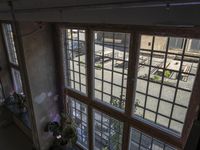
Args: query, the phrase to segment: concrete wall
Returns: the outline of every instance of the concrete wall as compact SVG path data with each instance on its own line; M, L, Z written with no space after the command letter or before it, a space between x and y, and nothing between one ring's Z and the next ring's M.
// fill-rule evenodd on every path
M51 144L52 136L44 132L44 128L47 122L58 119L58 108L57 103L58 99L56 83L56 73L54 53L51 26L47 23L44 28L38 31L31 34L27 34L35 30L35 28L39 28L32 22L21 22L20 25L22 33L23 39L23 43L25 54L25 59L27 66L28 75L30 84L31 91L35 117L37 130L40 144L40 150L46 150L49 146Z
M154 50L159 50L157 51L161 50L162 51L166 50L167 41L167 37L156 36L155 38L154 45ZM153 41L153 36L143 35L141 38L141 48L144 49L151 49L152 47L153 42L152 39Z
M2 81L5 92L6 97L10 95L9 94L12 90L13 89L12 86L11 77L9 71L9 67L7 62L6 51L4 48L2 38L2 34L0 30L0 66L2 67L2 71L0 73L0 77Z

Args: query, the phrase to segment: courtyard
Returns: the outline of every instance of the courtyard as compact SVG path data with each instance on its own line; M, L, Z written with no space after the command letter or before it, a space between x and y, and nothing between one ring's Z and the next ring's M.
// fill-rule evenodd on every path
M198 63L190 60L184 59L182 64L180 58L177 59L176 55L168 55L166 61L164 58L162 53L156 53L151 56L141 50L139 58L138 73L135 102L135 115L160 125L176 132L181 133L188 107L190 95L195 77L197 69ZM122 51L121 49L113 48L109 46L103 46L100 44L95 44L94 47L95 51L94 58L94 77L95 97L96 99L112 105L112 99L116 99L119 101L126 101L126 90L128 67L128 59L129 55L127 51ZM80 56L77 53L71 62L70 60L70 68L73 68L70 74L71 86L82 93L86 93L86 63L85 52L81 52ZM124 111L124 106L114 106Z

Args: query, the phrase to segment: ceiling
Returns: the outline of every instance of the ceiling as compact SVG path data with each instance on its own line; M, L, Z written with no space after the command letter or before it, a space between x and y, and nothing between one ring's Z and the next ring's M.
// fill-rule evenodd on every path
M16 10L25 9L45 8L58 7L62 7L66 6L67 7L83 6L87 5L91 7L100 5L103 6L114 4L129 4L134 5L134 3L145 3L143 4L152 3L156 3L179 2L183 3L184 2L194 2L195 0L11 0L13 3L14 7ZM9 9L8 4L8 0L0 0L0 11L10 10ZM197 1L199 0L196 0Z
M200 0L12 0L15 13L17 20L26 21L36 21L59 22L88 23L122 24L149 25L160 25L158 24L167 25L191 25L200 26L200 20L196 18L200 18ZM8 0L0 0L0 20L12 20L10 9L8 5Z

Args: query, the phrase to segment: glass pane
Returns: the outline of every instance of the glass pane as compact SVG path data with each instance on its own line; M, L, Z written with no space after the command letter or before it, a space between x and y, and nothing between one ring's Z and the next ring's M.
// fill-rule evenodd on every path
M135 108L134 115L144 119L151 122L164 128L172 131L179 135L181 134L188 108L190 97L195 79L199 62L200 55L200 51L192 51L189 49L192 39L188 39L184 38L176 37L141 35L141 47L139 57L137 81L135 100Z
M167 144L156 139L146 134L145 134L142 132L133 128L131 128L131 137L129 146L129 150L174 150L176 149L172 147Z
M172 37L170 37L169 42L169 51L172 51L177 53L182 51L184 46L184 38Z
M122 144L122 137L123 127L123 123L108 116L101 112L95 110L94 113L94 128L95 148L93 149L98 150L121 150Z
M190 51L199 53L200 47L200 40L198 39L190 39L189 44L190 47L189 48Z
M175 100L175 102L180 105L185 106L187 107L189 104L189 103L191 92L186 91L182 90L177 90L176 102Z
M94 69L95 84L94 89L95 87L95 97L96 99L107 103L113 106L121 109L124 110L125 106L126 93L127 73L128 68L129 46L130 34L125 33L109 32L95 31L94 34L94 61L95 71Z
M9 61L14 64L18 65L18 61L16 51L14 39L13 34L12 28L11 24L2 24L3 29L3 33L6 46L7 51L8 53Z
M78 140L78 144L79 144L85 148L87 149L88 147L88 130L87 126L88 128L87 117L87 106L84 104L73 98L70 98L70 104L71 116L73 119L75 123L77 131Z
M65 37L64 41L66 46L65 47L64 56L65 54L65 78L66 86L70 87L71 88L84 94L86 94L86 51L85 34L85 30L71 29L66 29L65 32Z
M12 68L12 76L14 84L14 88L15 92L19 94L23 94L23 90L21 76L19 71L17 70Z
M147 81L145 80L137 79L137 83L138 85L136 90L139 92L146 93L147 83Z
M168 41L167 37L159 36L154 36L154 41L153 46L154 50L159 51L166 51L167 45L167 39Z

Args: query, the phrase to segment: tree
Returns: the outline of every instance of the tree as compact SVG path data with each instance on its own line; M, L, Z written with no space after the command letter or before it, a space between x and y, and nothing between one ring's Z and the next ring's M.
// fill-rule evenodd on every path
M121 99L117 97L115 97L113 96L110 102L110 104L118 108L125 109L125 95L120 96L123 98Z
M118 142L121 141L121 138L118 133L119 131L120 133L122 129L122 125L119 121L112 118L110 118L109 123L109 128L113 128L111 129L115 130L113 131L110 129L109 132L110 132L109 134L111 135L110 140L110 147L111 147L110 149L116 150L120 150L121 148L121 144ZM125 99L124 101L125 95L120 96L122 97L122 99L115 97L112 98L110 102L111 104L112 105L119 108L124 109L125 109ZM114 132L117 131L118 131L118 132Z

